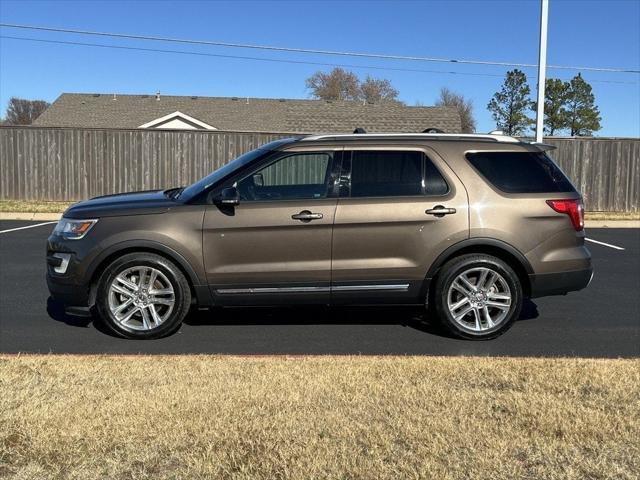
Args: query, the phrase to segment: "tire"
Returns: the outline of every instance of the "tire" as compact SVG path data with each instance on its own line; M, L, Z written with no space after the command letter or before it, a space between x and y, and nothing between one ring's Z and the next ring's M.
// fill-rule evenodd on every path
M125 254L107 266L99 279L96 300L96 309L103 324L108 330L121 337L132 339L155 339L167 336L178 330L191 305L191 292L189 284L183 273L174 263L162 256L145 252Z
M517 275L509 265L500 259L486 254L466 254L448 261L442 268L436 279L432 302L438 320L445 329L456 337L471 340L488 340L500 336L510 328L519 316L522 307L523 297L522 285Z

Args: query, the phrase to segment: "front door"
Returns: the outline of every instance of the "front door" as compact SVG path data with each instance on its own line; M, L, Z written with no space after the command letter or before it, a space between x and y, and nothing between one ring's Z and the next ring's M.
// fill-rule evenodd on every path
M217 304L250 305L265 305L283 303L328 303L330 296L332 232L337 200L333 192L332 172L339 157L334 150L322 151L294 151L280 152L251 169L234 183L240 194L240 204L234 207L208 206L205 214L203 230L204 263L209 284Z
M468 203L465 188L447 165L433 150L427 148L373 147L345 149L342 165L340 196L335 219L333 242L332 303L424 303L424 281L429 267L437 256L449 246L468 237Z

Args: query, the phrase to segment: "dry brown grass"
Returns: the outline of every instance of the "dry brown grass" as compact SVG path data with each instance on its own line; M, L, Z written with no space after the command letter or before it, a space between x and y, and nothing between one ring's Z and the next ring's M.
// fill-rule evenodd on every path
M417 479L633 479L640 473L640 360L613 360L372 357L250 358L198 356L161 357L0 356L0 476L15 479L214 479Z
M62 213L72 202L35 202L11 200L0 200L0 212L23 213Z
M595 211L590 212L585 212L585 219L588 220L640 220L640 211L632 212L613 212Z

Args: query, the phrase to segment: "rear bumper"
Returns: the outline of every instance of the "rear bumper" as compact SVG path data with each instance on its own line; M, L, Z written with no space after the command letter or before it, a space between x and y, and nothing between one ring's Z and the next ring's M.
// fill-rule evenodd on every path
M593 268L586 268L588 269L542 274L533 274L529 275L531 287L531 298L556 295L562 295L572 291L577 291L586 288L589 284L593 276Z

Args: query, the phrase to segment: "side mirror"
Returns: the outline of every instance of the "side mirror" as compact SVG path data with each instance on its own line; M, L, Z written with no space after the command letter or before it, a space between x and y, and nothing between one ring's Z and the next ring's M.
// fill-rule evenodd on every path
M222 190L220 194L217 198L215 202L222 205L238 205L240 202L240 196L238 191L236 187L227 187Z

